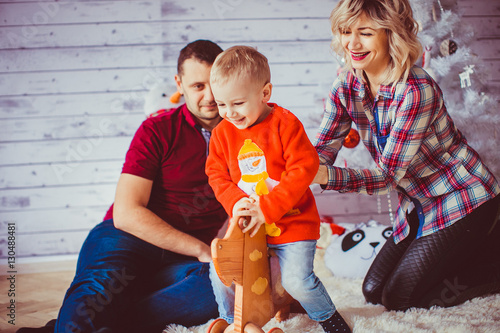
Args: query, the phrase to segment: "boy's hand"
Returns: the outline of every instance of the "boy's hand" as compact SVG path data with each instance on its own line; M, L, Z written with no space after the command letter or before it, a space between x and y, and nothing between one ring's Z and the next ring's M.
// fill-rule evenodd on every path
M265 222L265 218L262 211L260 207L260 198L257 194L252 194L249 199L253 201L252 206L248 211L249 215L251 218L248 224L242 231L245 233L252 230L250 237L255 236L260 228Z
M253 200L248 197L244 197L237 201L233 207L233 217L238 217L237 222L242 230L244 225L245 227L246 225L246 221L245 217L250 216L249 213L249 208L250 210L253 206Z

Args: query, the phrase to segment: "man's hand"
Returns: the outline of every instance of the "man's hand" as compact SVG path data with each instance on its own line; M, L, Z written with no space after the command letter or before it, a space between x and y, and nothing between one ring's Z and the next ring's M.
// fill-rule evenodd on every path
M209 263L212 259L210 246L207 245L201 249L201 252L199 256L197 256L197 259L201 262Z

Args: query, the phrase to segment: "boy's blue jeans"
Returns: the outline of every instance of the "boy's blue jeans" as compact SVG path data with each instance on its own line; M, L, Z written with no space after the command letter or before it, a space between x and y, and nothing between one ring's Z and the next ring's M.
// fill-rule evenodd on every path
M78 260L75 278L67 292L57 320L55 332L59 333L74 332L94 332L103 327L111 328L115 332L161 332L167 324L174 323L189 326L202 324L217 316L217 307L209 278L209 264L199 262L195 258L183 256L161 249L114 227L112 220L106 220L92 229L82 247Z
M316 241L301 241L297 242L276 245L268 244L269 249L273 249L278 257L282 276L282 284L285 290L296 300L300 303L312 320L319 321L323 321L328 319L332 316L336 309L325 288L313 270L313 265L316 248ZM228 287L223 284L218 277L212 262L210 268L210 277L219 309L219 316L229 323L234 323L234 286Z

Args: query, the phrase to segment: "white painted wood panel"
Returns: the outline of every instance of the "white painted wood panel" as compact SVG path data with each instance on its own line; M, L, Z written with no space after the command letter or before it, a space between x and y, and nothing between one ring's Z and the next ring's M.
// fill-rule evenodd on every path
M500 13L500 2L497 0L457 0L459 10L464 18L467 18L471 16L479 16L483 17L488 16L498 16Z
M77 208L69 207L62 209L26 210L3 212L0 216L0 234L5 235L8 222L16 222L18 233L27 234L49 233L53 232L77 230L88 230L104 218L105 213L110 206L103 204L102 205L83 208ZM53 218L57 215L57 219Z
M94 184L109 183L116 184L123 165L122 158L115 160L90 161L77 163L73 161L69 163L34 164L28 165L8 165L0 166L0 173L2 177L0 180L0 188L5 189L37 188L44 187Z
M174 76L176 71L174 67L166 67L164 68L144 68L76 70L57 72L48 71L40 72L28 72L2 75L1 82L5 84L4 94L12 96L28 94L32 95L86 93L98 94L114 92L146 91L156 84L169 77L174 85ZM142 100L144 96L141 95L137 98ZM131 82L137 83L131 86Z
M82 208L94 206L100 206L107 202L110 206L113 201L115 188L116 183L110 183L90 184L74 186L60 186L20 189L4 190L0 190L0 211L4 212L19 210L38 210L49 209Z
M483 16L479 17L473 16L469 16L471 17L467 17L467 24L473 26L476 36L483 38L497 38L500 34L500 17L496 16Z
M486 61L490 60L493 61L498 61L500 58L500 37L499 38L483 39L473 41L468 45L473 52L479 55L480 54L482 58ZM500 32L499 35L500 36Z
M126 25L119 23L82 24L68 25L63 28L59 25L37 26L30 35L26 34L26 26L0 27L0 49L81 47L108 46L171 43L194 40L200 37L218 42L226 42L245 43L257 41L312 40L329 40L331 35L329 31L329 23L326 18L321 20L315 19L275 19L262 21L254 20L229 20L224 22L224 29L221 34L220 21L213 21L159 22L146 23L140 22L133 22ZM164 34L158 34L161 30Z
M218 42L228 42L244 44L255 42L269 41L273 42L280 41L285 41L320 40L328 42L332 36L329 30L329 22L327 18L321 19L295 19L286 18L282 19L256 20L228 20L224 21L224 29L221 34L221 21L186 21L173 23L169 22L164 23L163 28L164 33L162 39L164 43L183 40L187 41L196 39L199 36Z
M75 231L63 232L60 231L53 233L23 234L22 237L22 243L18 242L16 257L18 259L29 257L60 255L65 255L78 253L85 239L88 234L88 230ZM0 257L7 257L7 252L5 252L7 241L7 236L0 236ZM24 246L18 245L23 244Z
M54 24L96 23L107 22L122 22L126 23L131 22L151 21L158 20L161 14L159 1L66 1L62 2L46 1L38 1L32 3L24 2L8 2L0 3L0 25L5 26L24 26Z
M21 72L56 71L69 70L111 68L133 68L151 66L159 66L163 64L161 49L150 45L144 46L121 46L107 47L103 46L91 47L62 48L48 49L39 49L33 50L27 49L5 50L0 50L0 72Z
M4 143L26 141L35 141L88 138L93 146L101 145L105 137L128 136L133 136L138 127L145 117L143 114L133 114L129 115L125 114L120 116L111 116L103 115L91 116L85 115L60 118L43 118L39 119L35 118L7 119L0 122L0 141Z
M250 19L263 20L279 18L327 18L337 1L327 0L304 1L302 0L277 0L269 1L261 0L255 1L233 0L216 0L212 1L196 0L184 1L184 2L173 0L164 0L162 7L162 15L163 19L174 21L215 20L227 20Z
M0 153L2 165L46 164L57 166L73 168L86 161L113 160L123 159L130 144L132 137L123 137L101 138L91 138L60 140L26 142L4 143L0 143Z
M0 27L0 49L12 49L25 48L29 49L38 48L51 48L92 46L101 45L133 45L146 43L147 44L157 44L161 42L161 36L158 32L161 28L160 22L130 22L126 24L120 23L73 24L62 27L58 25L20 26Z
M145 89L140 82L134 85L130 84L129 89L121 92L104 92L106 91L95 92L91 94L70 93L59 94L59 93L40 95L28 95L27 90L24 95L10 96L0 96L0 118L52 117L62 117L76 115L92 115L101 114L114 115L138 113L143 113L143 99L145 95L145 90L134 90L137 89ZM72 87L71 90L81 90L81 88L76 87ZM20 88L12 88L17 91Z

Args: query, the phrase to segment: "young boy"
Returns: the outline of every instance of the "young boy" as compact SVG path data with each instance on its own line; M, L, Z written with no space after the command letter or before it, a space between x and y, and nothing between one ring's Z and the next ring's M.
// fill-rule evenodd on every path
M210 84L222 121L212 132L206 170L211 185L218 200L232 217L251 217L249 223L243 226L243 232L250 232L253 237L263 223L266 227L268 247L277 253L282 274L282 284L286 291L301 304L311 319L320 322L325 332L350 332L349 328L336 309L323 285L313 271L313 263L320 222L314 198L309 187L319 167L319 159L299 120L289 111L269 102L271 95L270 70L266 57L251 47L237 46L228 49L217 57L211 69ZM234 321L234 293L232 289L224 286L215 273L212 265L212 282L221 317L230 324Z

